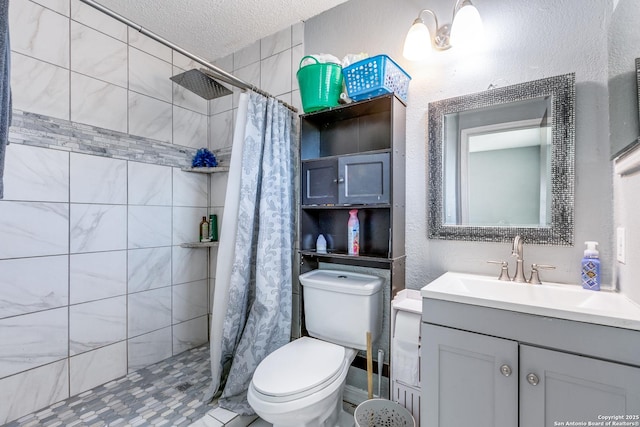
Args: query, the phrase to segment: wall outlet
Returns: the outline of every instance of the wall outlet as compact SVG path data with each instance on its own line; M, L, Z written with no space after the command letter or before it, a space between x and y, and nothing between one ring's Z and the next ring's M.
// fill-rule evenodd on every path
M617 262L624 264L625 262L625 254L626 250L625 239L625 231L624 227L617 227L616 252Z

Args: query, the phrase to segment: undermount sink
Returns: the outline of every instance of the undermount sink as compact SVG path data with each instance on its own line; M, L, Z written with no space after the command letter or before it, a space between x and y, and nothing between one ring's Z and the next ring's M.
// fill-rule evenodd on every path
M540 285L502 281L488 277L470 274L447 272L421 289L421 297L464 303L559 318L631 329L640 330L640 306L622 294L602 291L590 291L574 285L547 283Z

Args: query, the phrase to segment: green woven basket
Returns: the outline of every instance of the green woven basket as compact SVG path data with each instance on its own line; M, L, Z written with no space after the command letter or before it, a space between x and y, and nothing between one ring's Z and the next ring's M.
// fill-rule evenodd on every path
M305 113L309 113L332 107L337 107L343 83L342 66L332 63L319 63L317 59L311 56L306 56L301 59L297 77L299 85L303 109ZM316 62L310 65L302 66L302 62L306 59L311 59Z

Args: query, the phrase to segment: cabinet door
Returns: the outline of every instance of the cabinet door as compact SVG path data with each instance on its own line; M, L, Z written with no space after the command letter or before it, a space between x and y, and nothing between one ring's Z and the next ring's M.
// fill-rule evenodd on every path
M575 355L524 345L520 347L520 427L542 427L568 425L571 421L579 425L599 425L590 423L603 422L602 416L624 416L619 421L640 422L640 376L640 368L633 367Z
M367 154L350 156L346 156L338 158L338 163L339 175L338 179L339 193L339 204L380 204L389 203L390 198L389 153L379 153L377 154Z
M422 384L423 394L421 418L421 427L459 427L463 426L486 427L513 427L518 425L518 342L422 323Z
M322 160L304 161L302 166L303 205L309 205L335 204L338 202L337 165L336 159L320 159Z

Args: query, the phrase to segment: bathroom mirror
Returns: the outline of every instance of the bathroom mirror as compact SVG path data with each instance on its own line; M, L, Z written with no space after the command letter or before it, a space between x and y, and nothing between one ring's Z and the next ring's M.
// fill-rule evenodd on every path
M428 104L428 210L429 238L442 239L504 242L520 234L528 243L558 245L573 245L574 202L575 74L567 74L438 101Z

